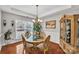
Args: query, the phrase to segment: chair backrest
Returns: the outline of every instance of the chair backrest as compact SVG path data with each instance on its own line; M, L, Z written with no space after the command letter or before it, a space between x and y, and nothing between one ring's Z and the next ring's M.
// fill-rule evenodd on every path
M44 32L40 32L40 37L44 38L46 36Z
M49 35L45 38L44 45L43 43L44 48L48 48L48 47L50 40L50 35Z
M26 47L26 41L24 36L22 35L21 34L22 38L23 46Z
M31 45L31 41L30 43L24 35L22 35L22 39L24 46L30 47L34 45L32 43Z
M50 40L50 35L48 35L45 40L45 42L49 42Z
M29 43L24 35L20 35L22 36L23 47L25 48L23 48L25 52L22 53L29 53L29 51L30 43Z

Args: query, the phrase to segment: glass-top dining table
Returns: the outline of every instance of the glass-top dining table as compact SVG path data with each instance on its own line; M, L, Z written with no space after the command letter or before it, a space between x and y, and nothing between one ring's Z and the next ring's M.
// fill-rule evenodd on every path
M33 35L31 35L27 38L25 35L26 39L26 42L32 44L33 44L33 48L34 48L38 47L36 46L39 45L39 44L44 42L44 38L38 37L37 36L32 34Z

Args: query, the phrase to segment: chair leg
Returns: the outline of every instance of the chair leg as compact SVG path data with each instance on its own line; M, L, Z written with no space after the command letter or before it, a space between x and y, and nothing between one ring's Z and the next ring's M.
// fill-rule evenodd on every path
M46 51L44 51L44 54L46 54Z
M47 48L45 50L44 48L44 53L45 55L48 50L48 48Z
M27 49L23 48L23 54L26 54L26 50Z
M24 48L23 50L23 55L24 53Z
M24 54L26 54L26 51L24 49Z
M46 54L46 50L45 49L43 53Z

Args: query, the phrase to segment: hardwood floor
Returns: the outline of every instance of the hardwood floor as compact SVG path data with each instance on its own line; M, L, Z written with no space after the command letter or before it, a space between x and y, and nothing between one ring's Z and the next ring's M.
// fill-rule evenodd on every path
M1 54L22 54L23 52L23 47L22 42L17 42L19 43L16 43L8 45L2 47L0 55ZM62 50L58 44L51 42L49 44L50 51L49 49L46 53L47 54L64 54L63 50ZM43 52L39 50L31 50L30 54L43 54ZM30 49L31 49L31 48L30 47Z
M18 43L11 44L3 46L1 50L1 54L16 54L17 52L17 46L21 44L22 44L22 42L18 42Z

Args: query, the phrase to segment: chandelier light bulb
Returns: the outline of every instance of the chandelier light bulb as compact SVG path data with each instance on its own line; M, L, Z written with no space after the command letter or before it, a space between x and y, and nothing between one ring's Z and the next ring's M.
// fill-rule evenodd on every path
M34 22L35 22L35 20L31 20Z
M38 19L38 22L42 22L42 20Z

